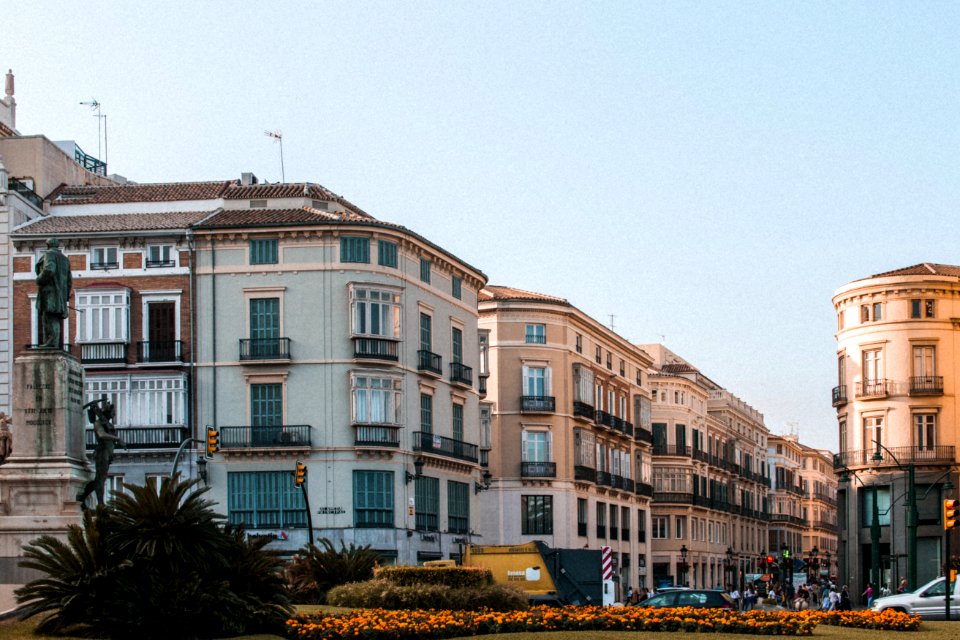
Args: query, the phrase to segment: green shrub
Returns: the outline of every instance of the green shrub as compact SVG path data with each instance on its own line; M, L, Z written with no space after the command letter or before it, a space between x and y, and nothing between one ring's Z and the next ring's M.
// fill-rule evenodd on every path
M396 609L440 609L473 611L486 608L497 611L507 611L522 610L528 607L526 594L518 589L502 585L489 584L473 587L453 587L437 584L421 584L399 585L383 579L377 579L364 582L341 585L330 590L327 594L327 604L345 607Z
M338 551L329 540L324 538L320 540L320 546L306 546L295 555L286 570L287 583L293 601L304 604L323 604L326 600L326 594L333 587L344 584L369 580L373 575L380 555L369 546L358 547L351 543L348 548L342 541Z
M450 587L480 587L493 583L492 574L489 569L481 567L434 567L412 566L387 566L377 568L374 576L400 586L427 585L442 585Z

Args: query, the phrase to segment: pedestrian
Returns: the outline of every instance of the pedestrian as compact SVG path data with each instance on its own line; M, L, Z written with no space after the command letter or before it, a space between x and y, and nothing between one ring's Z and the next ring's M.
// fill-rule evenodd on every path
M625 603L630 603L633 599L634 591L632 587L633 586L628 586L626 592L626 594L624 600Z
M908 591L907 578L902 578L899 585L897 589L897 593L900 594L906 593Z
M852 610L852 605L849 593L848 587L844 585L840 593L839 598L839 602L838 609L844 611L848 611Z
M831 611L838 610L840 603L840 596L834 587L831 587L828 594L827 598L828 604L827 610Z
M866 608L870 608L872 604L873 598L873 590L872 585L868 583L866 588L861 597L866 597Z

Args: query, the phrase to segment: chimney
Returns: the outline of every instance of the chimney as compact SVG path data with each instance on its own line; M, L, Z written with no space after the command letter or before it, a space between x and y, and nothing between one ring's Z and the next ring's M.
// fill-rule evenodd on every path
M15 131L16 109L16 102L14 96L14 76L10 68L5 77L5 97L0 102L1 105L7 109L0 109L0 123L4 124L10 129Z
M258 184L258 180L256 176L251 172L242 172L240 182L241 186L250 186Z

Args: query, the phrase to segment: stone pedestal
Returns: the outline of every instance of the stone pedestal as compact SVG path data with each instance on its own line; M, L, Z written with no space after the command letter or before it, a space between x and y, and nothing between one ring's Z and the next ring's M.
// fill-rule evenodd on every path
M83 369L75 358L61 350L36 350L15 359L13 382L13 453L0 468L0 611L9 608L3 597L10 585L21 584L33 578L17 566L23 545L45 534L65 539L68 525L81 523L81 508L75 497L90 477L85 454L85 421L82 411L83 397Z

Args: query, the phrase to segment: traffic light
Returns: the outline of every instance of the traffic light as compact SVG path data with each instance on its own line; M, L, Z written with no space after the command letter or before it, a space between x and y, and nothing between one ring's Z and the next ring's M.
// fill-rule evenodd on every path
M767 555L766 558L766 562L768 565L772 565L776 563L776 558L772 555Z
M297 461L296 465L295 474L295 487L301 487L305 481L306 467L304 463Z
M214 427L207 427L206 451L206 455L208 458L212 458L214 453L220 450L219 442L220 434Z
M791 553L789 548L785 546L782 550L782 555L783 559L788 560L791 558Z
M960 500L952 499L947 499L943 501L943 515L944 529L948 530L960 527Z

